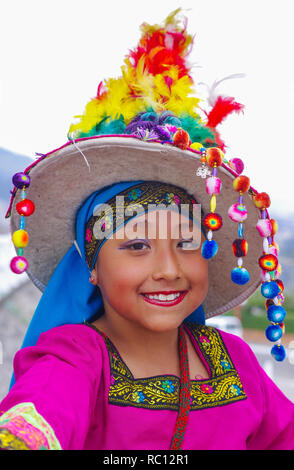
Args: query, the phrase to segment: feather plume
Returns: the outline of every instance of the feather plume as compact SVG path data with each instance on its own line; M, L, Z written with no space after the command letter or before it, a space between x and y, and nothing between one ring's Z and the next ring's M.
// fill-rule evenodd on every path
M213 107L207 116L207 121L206 125L209 127L214 128L218 126L227 116L233 112L238 112L243 111L244 107L245 106L235 101L234 98L230 97L219 96L216 101Z
M146 139L157 138L164 141L169 141L168 136L173 134L170 129L182 127L188 133L192 142L199 142L208 146L214 145L225 146L215 128L227 115L234 111L239 112L243 107L232 98L216 97L215 90L220 82L233 76L227 77L213 84L210 90L209 101L212 108L210 112L206 114L208 122L203 122L200 116L199 99L195 93L193 80L190 74L190 66L187 59L192 47L194 38L187 31L187 19L182 17L178 8L169 15L161 25L150 25L144 22L141 26L141 37L137 46L126 55L121 70L121 76L117 78L110 78L99 83L95 97L89 101L85 108L84 113L74 117L78 120L69 127L68 139L74 139L87 136L112 134L135 133L140 129L138 135Z

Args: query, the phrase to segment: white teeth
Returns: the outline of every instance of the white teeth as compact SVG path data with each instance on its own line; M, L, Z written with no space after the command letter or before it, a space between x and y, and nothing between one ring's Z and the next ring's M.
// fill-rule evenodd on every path
M156 295L157 294L151 295L145 294L148 298L153 299L159 300L162 301L173 300L180 296L180 293L176 293L178 294L172 294L166 295L162 294Z

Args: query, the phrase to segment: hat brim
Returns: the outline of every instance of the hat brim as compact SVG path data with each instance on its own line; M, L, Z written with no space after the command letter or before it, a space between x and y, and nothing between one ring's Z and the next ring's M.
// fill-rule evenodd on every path
M210 197L206 194L205 180L195 175L201 164L200 155L190 150L182 150L172 145L153 142L145 142L132 137L105 136L82 139L67 144L59 149L44 156L29 171L31 182L25 195L35 203L35 212L27 218L25 230L29 233L29 244L24 250L24 255L30 264L26 274L38 288L43 292L57 265L73 243L75 238L75 218L78 208L90 194L107 185L123 181L152 180L175 184L187 190L200 203L205 214L210 212ZM237 266L237 260L232 251L232 243L237 236L237 224L227 216L229 207L238 200L238 193L234 192L232 182L237 175L223 163L217 170L222 182L221 192L217 197L216 212L222 216L224 226L213 235L218 244L218 251L215 257L209 260L209 290L203 305L206 318L224 313L239 305L254 293L262 281L258 259L262 252L262 240L255 227L261 214L254 204L250 192L244 195L244 203L249 213L244 224L244 237L248 243L248 253L244 260L244 266L248 268L250 279L246 285L237 285L231 281L231 270ZM20 217L15 208L16 203L22 198L18 190L11 206L11 234L19 228Z

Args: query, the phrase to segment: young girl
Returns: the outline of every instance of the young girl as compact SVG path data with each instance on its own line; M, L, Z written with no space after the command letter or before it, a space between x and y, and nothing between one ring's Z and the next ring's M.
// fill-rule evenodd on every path
M141 43L126 59L122 77L99 86L96 98L87 105L85 113L70 130L70 142L42 157L13 179L15 186L7 216L11 216L12 237L18 252L10 264L16 274L25 271L43 293L20 350L14 359L14 375L9 392L0 405L0 448L5 449L122 450L215 449L294 449L294 406L265 374L248 345L237 337L204 325L206 318L226 312L246 299L261 285L270 322L266 335L274 343L272 353L277 360L283 360L284 350L280 340L285 315L275 239L276 223L268 216L269 196L252 189L247 176L242 176L243 164L239 159L225 160L223 144L215 127L230 110L240 110L241 106L232 99L218 98L204 125L195 110L198 100L190 96L192 82L185 59L192 40L178 19L176 11L167 18L163 26L143 25Z

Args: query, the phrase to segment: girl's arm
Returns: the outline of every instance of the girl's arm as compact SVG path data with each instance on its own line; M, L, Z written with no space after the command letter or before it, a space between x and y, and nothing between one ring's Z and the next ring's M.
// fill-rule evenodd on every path
M65 325L51 330L41 335L36 346L24 348L17 353L14 360L15 383L8 394L0 404L0 449L83 449L89 428L102 370L102 361L96 334L90 329L82 325Z

